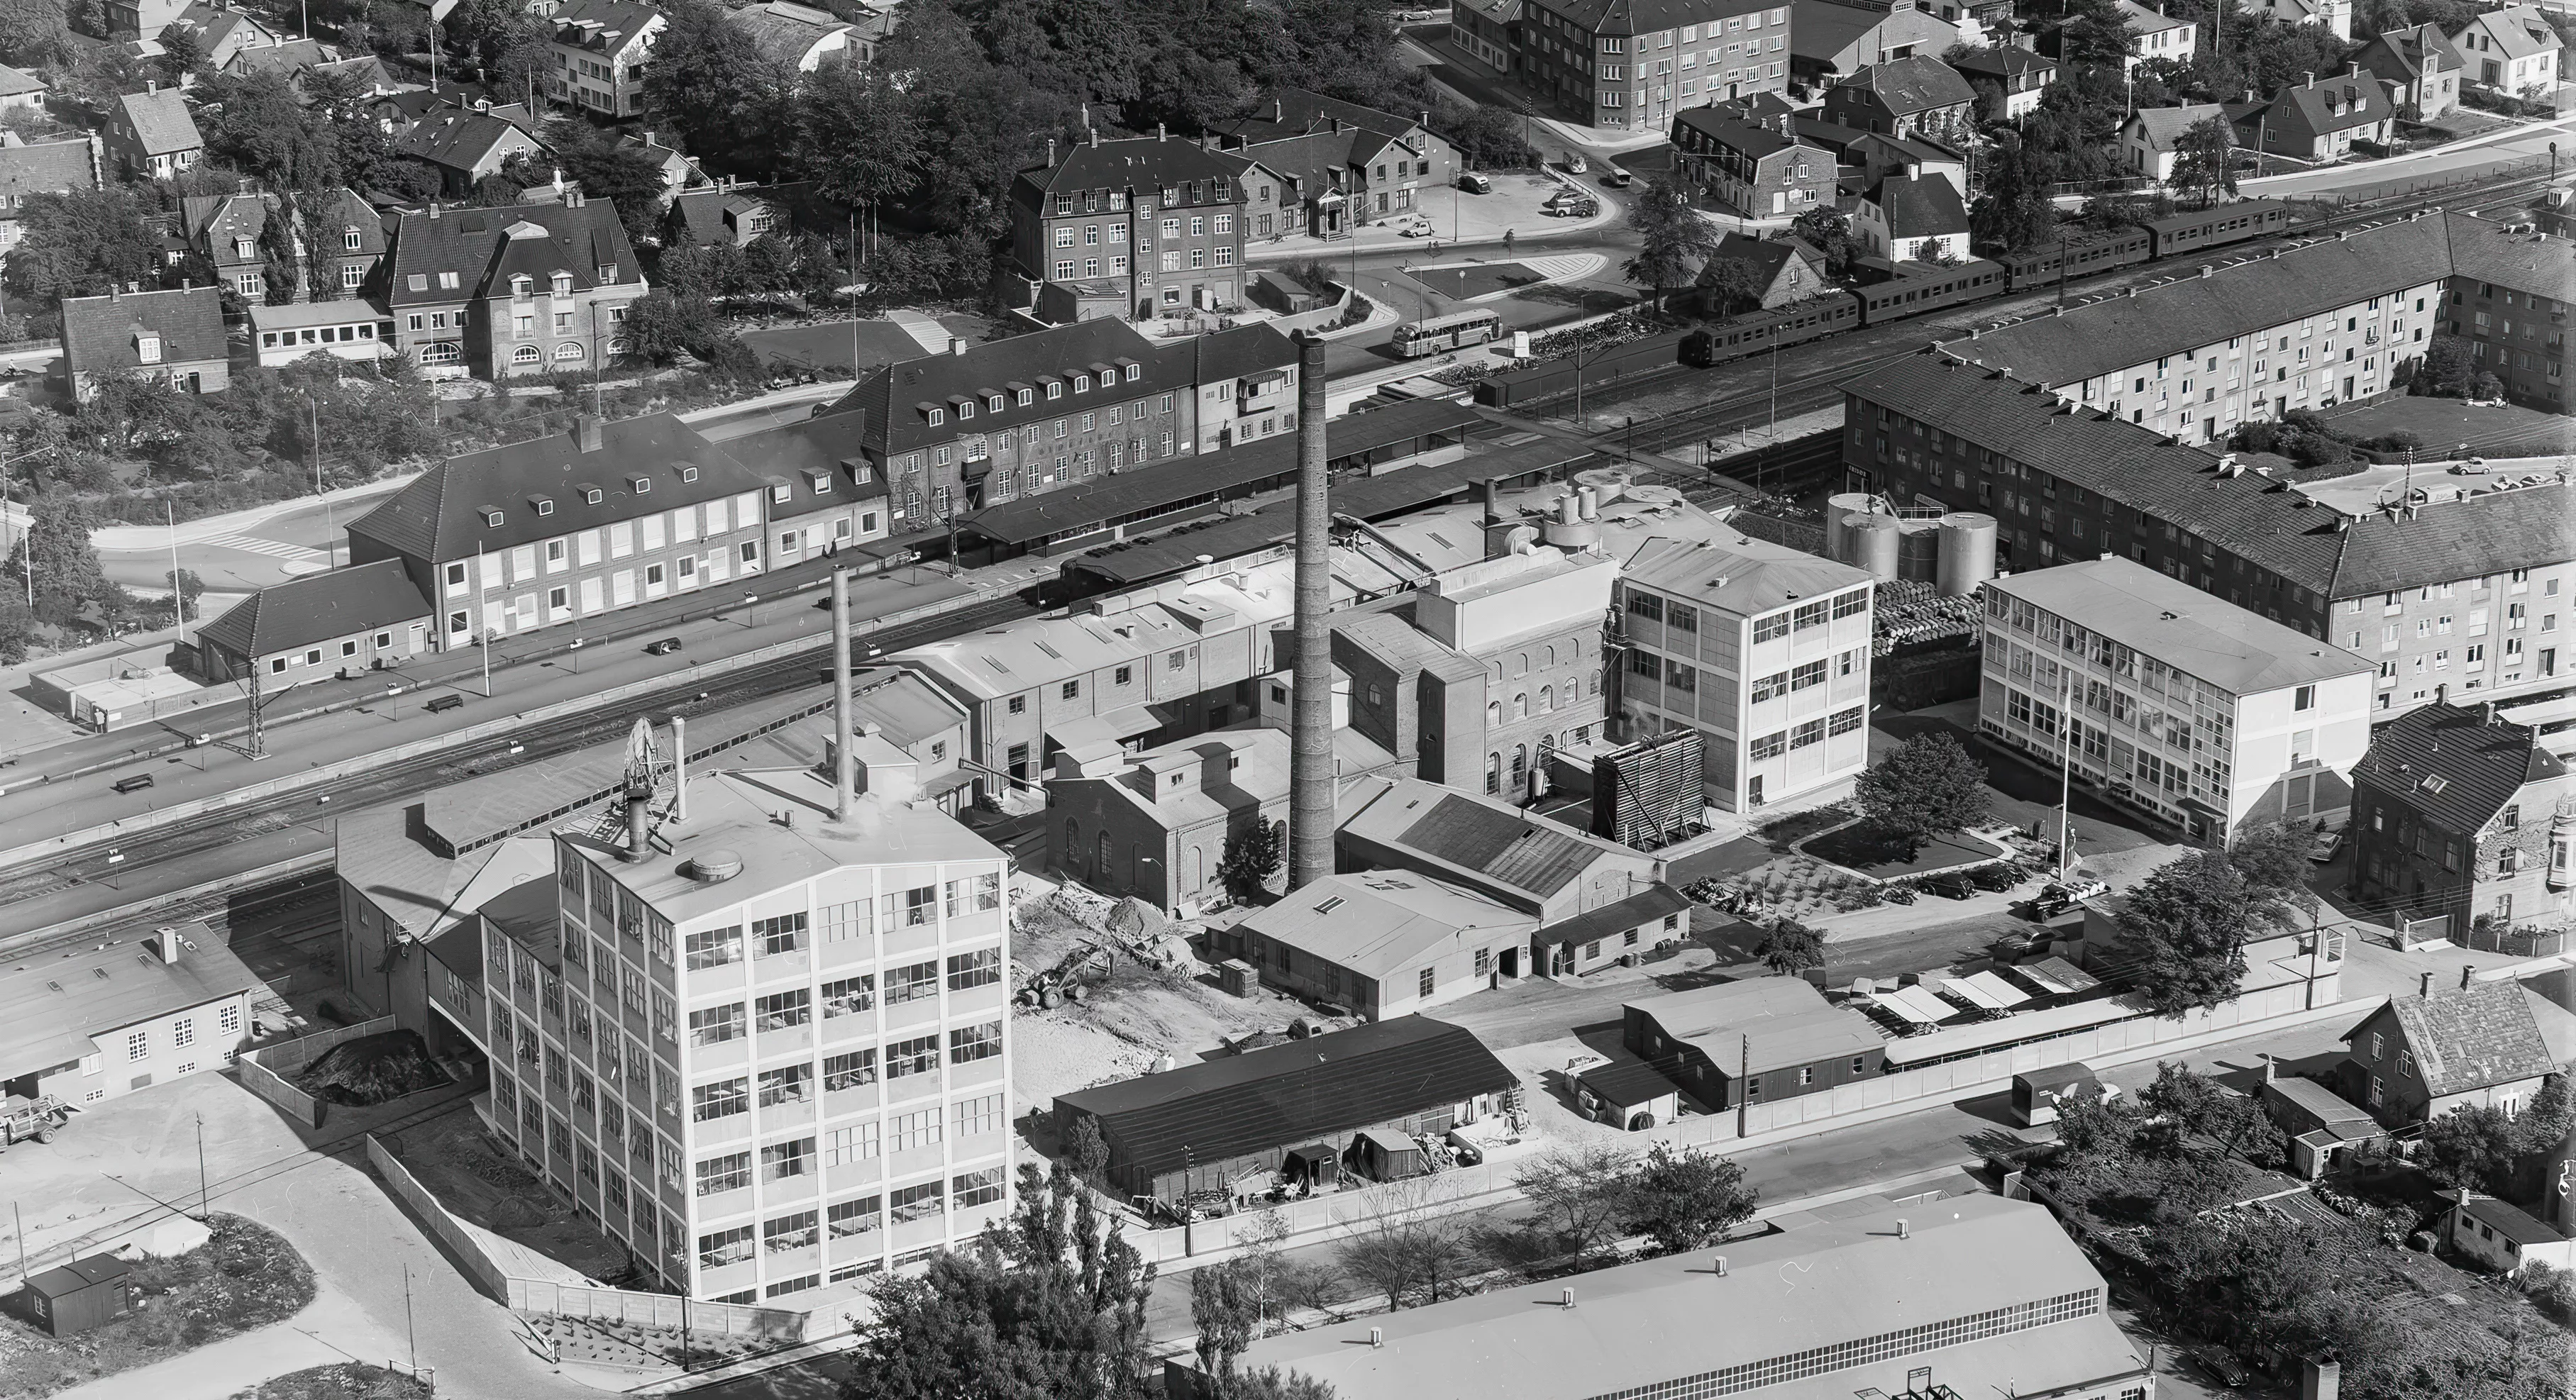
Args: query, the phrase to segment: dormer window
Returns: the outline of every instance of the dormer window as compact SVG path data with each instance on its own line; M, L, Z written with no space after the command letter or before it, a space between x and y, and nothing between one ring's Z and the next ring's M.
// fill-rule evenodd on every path
M1060 381L1050 381L1047 385L1047 396L1049 400L1057 400L1064 396L1064 383Z
M1016 401L1019 406L1029 406L1033 400L1033 390L1024 388L1017 391Z
M1129 382L1134 382L1141 378L1141 364L1131 363L1125 367L1125 379Z
M145 364L160 364L164 357L163 341L159 333L141 332L136 335L136 353L139 362Z
M602 285L611 285L617 283L618 273L618 265L611 263L599 264L596 269L596 281Z
M933 406L927 412L927 422L933 426L938 426L944 423L946 418L945 410Z
M604 492L598 487L586 487L582 489L585 503L593 505L601 504L604 499Z
M1089 374L1077 374L1073 381L1073 389L1076 394L1087 392L1090 386Z
M525 300L532 296L533 288L533 280L525 275L514 275L510 280L510 292L514 299Z
M237 260L247 260L256 256L256 247L255 240L248 238L236 238L233 242L234 255Z
M811 489L816 495L829 494L833 492L833 479L829 472L816 471L807 473Z
M554 503L548 498L539 497L532 500L532 504L537 515L541 517L549 516L553 513Z
M357 251L362 249L363 241L361 229L355 225L344 226L343 239L344 250Z
M975 415L976 407L974 400L970 399L962 399L956 404L957 414L961 420L970 419Z
M460 288L459 274L454 271L443 271L438 274L438 284L441 289L453 290Z
M503 512L497 508L485 507L481 513L484 524L488 528L497 528L503 523Z
M648 477L637 476L630 479L630 487L633 494L639 495L649 493L653 484Z
M986 403L987 411L993 413L999 413L1004 410L1005 402L1004 396L997 393L988 397Z
M695 483L699 478L699 469L693 466L683 466L680 470L680 478L685 483Z
M557 296L569 296L573 290L573 281L570 272L560 271L553 274L551 281L551 292Z

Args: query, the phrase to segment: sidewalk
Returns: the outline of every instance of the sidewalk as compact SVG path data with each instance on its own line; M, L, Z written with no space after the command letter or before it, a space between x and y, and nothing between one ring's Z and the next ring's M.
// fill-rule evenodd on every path
M1419 251L1430 257L1468 246L1499 246L1506 232L1525 240L1539 235L1558 236L1606 227L1624 215L1621 199L1589 180L1551 172L1493 172L1494 193L1479 196L1461 191L1424 190L1415 209L1400 212L1428 217L1436 233L1433 238L1406 238L1385 222L1362 225L1354 236L1358 252ZM1336 259L1348 260L1354 252L1354 238L1324 240L1294 234L1279 241L1246 246L1243 255L1246 264L1311 259L1331 267ZM1570 185L1598 202L1599 212L1588 218L1570 220L1547 216L1540 207L1557 189ZM1380 220L1396 218L1399 211L1391 211Z

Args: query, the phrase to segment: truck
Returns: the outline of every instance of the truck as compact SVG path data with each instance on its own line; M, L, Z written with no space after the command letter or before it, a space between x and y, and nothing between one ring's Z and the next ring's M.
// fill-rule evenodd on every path
M40 1144L50 1143L57 1132L77 1109L51 1094L33 1099L11 1094L0 1102L0 1150L30 1137Z

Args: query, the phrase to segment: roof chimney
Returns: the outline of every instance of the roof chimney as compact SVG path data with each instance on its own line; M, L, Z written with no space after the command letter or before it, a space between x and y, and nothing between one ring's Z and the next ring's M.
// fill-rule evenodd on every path
M151 941L160 960L165 964L174 964L178 961L182 939L179 931L176 927L164 926L155 930L155 935Z
M2263 1082L2268 1083L2276 1082L2277 1077L2277 1061L2273 1054L2267 1052L2262 1055Z
M1920 164L1915 162L1907 162L1905 166L1906 178L1910 181L1919 179L1920 169Z
M582 414L576 417L573 434L578 450L587 453L600 450L604 443L604 422L598 415Z
M1498 484L1496 479L1489 477L1483 482L1483 491L1485 523L1489 526L1499 523L1501 518L1499 510L1498 491Z
M626 842L618 851L619 860L632 863L642 861L648 852L647 816L651 791L650 778L631 777L622 792L625 811Z
M952 356L965 356L969 349L969 344L964 338L953 336L950 339L949 349Z
M1047 168L1053 168L1056 163L1056 152L1057 142L1051 137L1047 142L1045 163Z

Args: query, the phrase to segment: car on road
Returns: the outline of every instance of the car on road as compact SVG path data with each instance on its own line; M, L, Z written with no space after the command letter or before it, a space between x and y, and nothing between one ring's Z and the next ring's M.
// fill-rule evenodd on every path
M1565 153L1563 168L1571 174L1582 174L1587 172L1588 168L1587 160L1581 153L1569 150Z
M1472 172L1465 172L1458 175L1455 183L1458 189L1467 193L1486 194L1492 191L1492 182L1487 176Z
M137 774L120 779L111 785L113 790L121 795L153 787L156 780L152 774Z
M463 696L451 692L442 694L429 699L424 706L427 711L435 713L460 707L464 704Z
M682 651L683 644L681 639L675 636L662 638L648 644L644 649L649 655L662 656Z
M1429 219L1421 216L1416 216L1410 219L1398 222L1396 229L1400 236L1408 238L1425 238L1433 235L1435 230Z
M1590 217L1598 212L1598 202L1588 196L1572 190L1562 190L1543 204L1542 212L1548 215L1581 218Z
M1623 169L1614 168L1603 173L1599 178L1599 184L1609 188L1627 188L1633 181L1631 174Z

